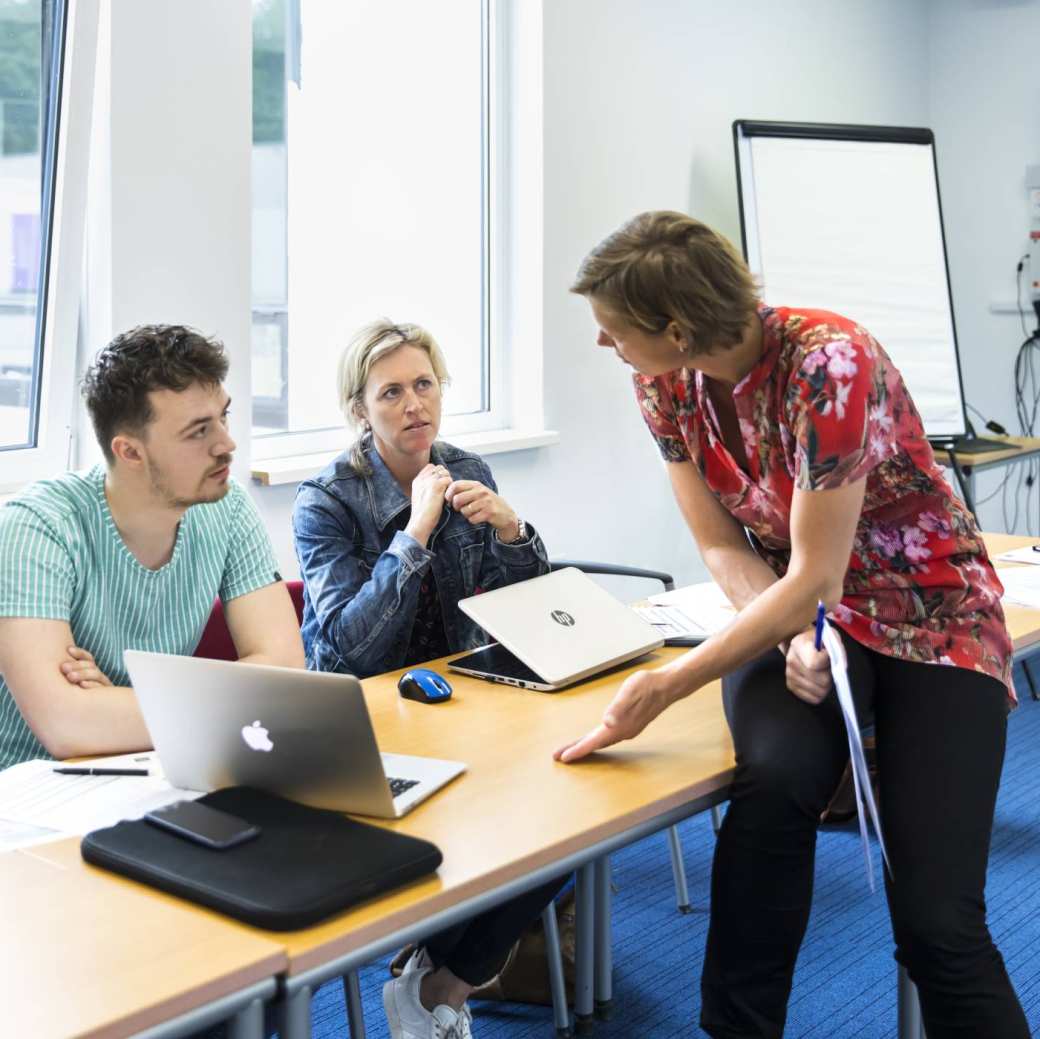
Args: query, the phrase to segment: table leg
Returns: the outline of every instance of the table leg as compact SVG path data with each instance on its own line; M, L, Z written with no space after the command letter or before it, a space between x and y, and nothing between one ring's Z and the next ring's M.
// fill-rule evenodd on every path
M227 1031L228 1039L264 1039L264 1005L262 1000L256 999L229 1018Z
M677 909L682 914L687 914L691 912L681 842L677 827L673 826L668 828L668 837L671 855Z
M311 1039L311 990L309 986L304 985L299 988L283 996L280 1007L280 1024L279 1031L280 1039Z
M350 971L342 977L346 1011L351 1039L365 1039L366 1033L359 979L357 971Z
M918 995L916 987L910 979L904 967L899 965L897 975L898 1035L899 1039L926 1039L922 1020Z
M575 1029L578 1034L586 1034L591 1031L593 1022L593 983L595 947L594 940L595 908L595 862L589 862L577 870L575 883L576 901L576 967L575 990Z
M594 861L595 891L595 910L594 933L595 948L594 971L594 1012L597 1019L608 1020L612 1017L612 931L611 908L612 896L610 859L608 854ZM668 831L673 838L676 833L674 826ZM685 888L685 875L682 881Z
M718 835L722 825L723 819L722 809L721 805L713 805L710 810L711 814L711 820L714 833Z
M546 941L547 957L553 1005L554 1025L558 1039L570 1039L573 1034L570 1025L570 1014L567 1000L566 987L562 964L558 924L554 902L550 901L542 914L543 929Z

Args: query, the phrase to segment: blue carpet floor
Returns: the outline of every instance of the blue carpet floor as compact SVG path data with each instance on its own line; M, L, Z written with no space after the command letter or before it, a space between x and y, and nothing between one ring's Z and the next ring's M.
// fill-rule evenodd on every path
M699 1007L698 982L707 924L706 904L714 839L707 814L688 820L681 828L693 913L684 917L676 913L666 835L655 835L613 856L614 899L615 1016L610 1022L596 1023L596 1039L696 1036ZM895 967L883 892L868 893L856 829L852 825L823 831L818 844L816 892L812 917L796 973L786 1035L798 1039L889 1039L896 1036ZM1004 958L1034 1034L1040 1034L1040 816L1040 704L1029 699L1028 685L1019 667L1015 677L1023 705L1010 716L1007 757L996 815L987 892L990 928ZM554 1035L550 1009L476 1002L473 1030L477 1039L550 1039ZM313 1020L314 1039L347 1036L341 984L326 984L315 996ZM387 976L384 962L363 970L361 980L369 1037L383 1039L387 1034L380 989ZM1032 669L1040 675L1036 657Z

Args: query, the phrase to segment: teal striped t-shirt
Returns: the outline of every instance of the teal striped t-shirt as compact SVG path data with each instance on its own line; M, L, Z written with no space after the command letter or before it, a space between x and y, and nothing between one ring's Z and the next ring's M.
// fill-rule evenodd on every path
M226 602L279 580L273 552L263 523L246 491L233 480L221 501L191 506L182 516L171 559L157 571L145 568L126 547L111 515L104 490L105 469L100 465L84 473L70 473L35 483L0 509L0 616L68 620L75 644L91 652L100 668L115 685L130 685L122 654L128 648L190 656L198 643L216 597ZM24 721L6 683L0 677L0 769L36 757L50 757Z

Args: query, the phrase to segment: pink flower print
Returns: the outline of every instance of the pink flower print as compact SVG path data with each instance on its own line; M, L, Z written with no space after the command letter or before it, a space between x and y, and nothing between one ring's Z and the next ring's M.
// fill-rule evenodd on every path
M870 527L869 539L872 546L888 558L894 557L903 546L899 530L891 525L880 523Z
M850 378L857 373L858 367L855 362L856 354L851 344L846 340L838 340L827 344L824 348L829 358L827 365L828 373L834 378Z
M913 563L919 563L927 559L932 555L931 550L926 547L927 536L926 532L917 526L906 525L902 527L903 547L905 557Z
M925 531L934 533L941 539L946 539L950 537L952 533L952 529L950 525L944 517L932 511L925 511L920 514L917 519L917 525Z
M877 404L870 410L870 422L880 430L887 432L892 430L893 426L893 420L890 414L886 410L884 404Z
M741 416L738 421L741 436L745 443L750 442L754 442L756 438L756 428L754 424Z
M838 419L841 420L845 418L845 410L852 386L852 382L839 382L837 386L835 402L835 409Z
M853 619L853 612L843 603L839 602L834 608L833 613L834 617L839 621L843 623L850 623Z
M802 362L801 369L802 373L806 375L810 375L823 365L827 364L828 360L825 350L821 348L817 348L808 352Z

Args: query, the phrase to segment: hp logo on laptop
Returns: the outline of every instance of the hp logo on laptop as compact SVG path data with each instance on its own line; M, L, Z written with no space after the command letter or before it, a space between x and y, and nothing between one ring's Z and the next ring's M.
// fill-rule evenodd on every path
M562 610L552 610L551 615L552 619L562 626L571 627L575 625L575 619L569 614Z

